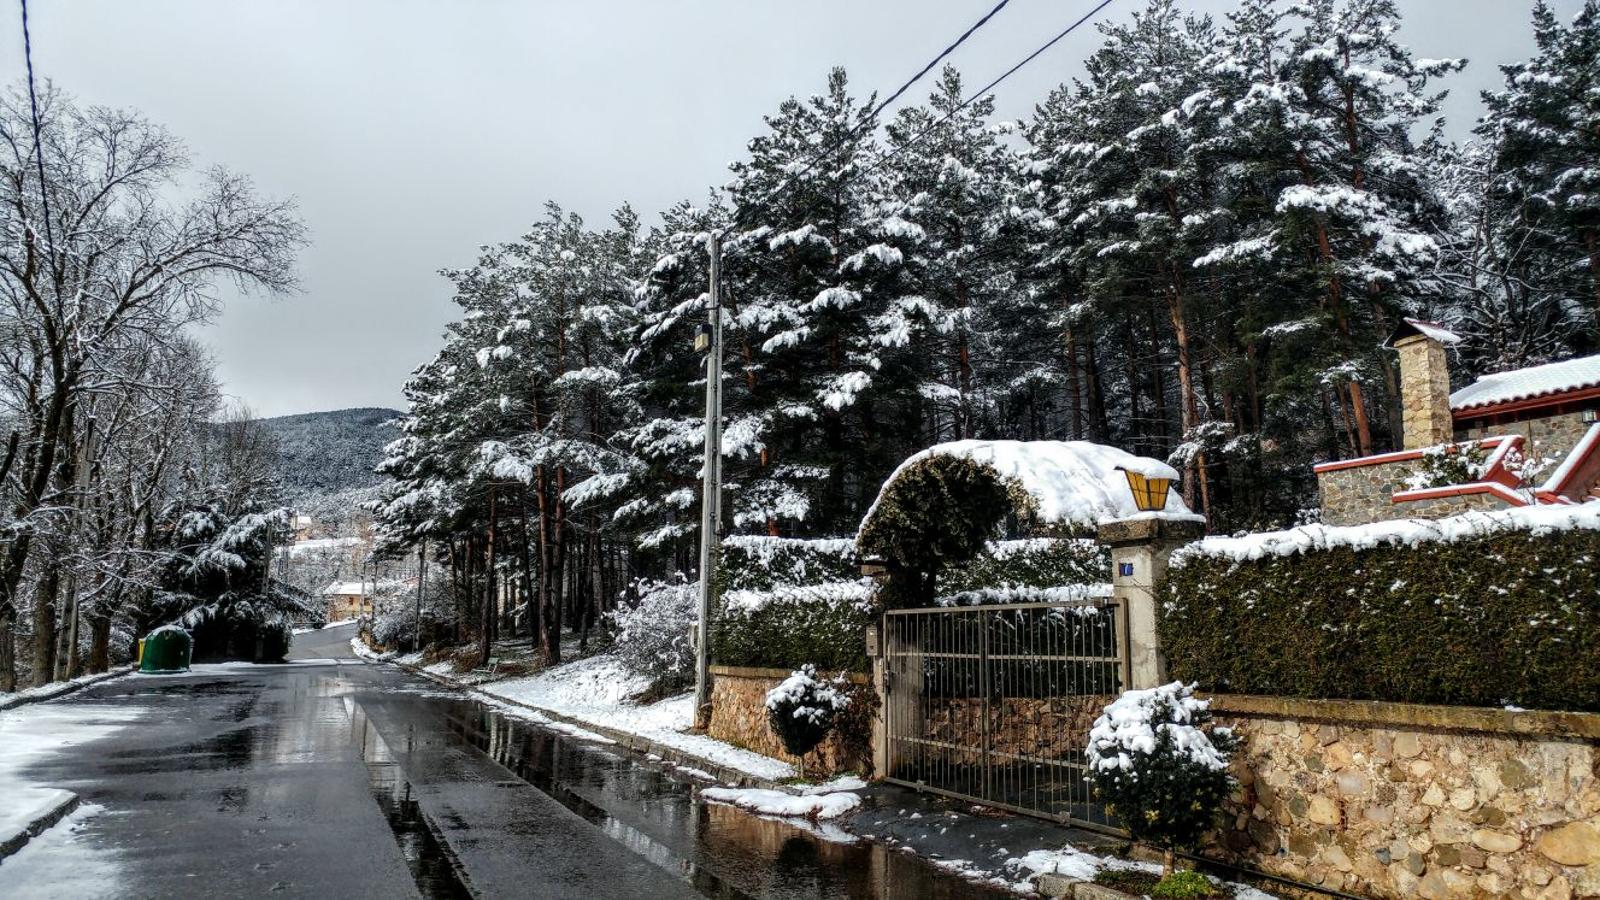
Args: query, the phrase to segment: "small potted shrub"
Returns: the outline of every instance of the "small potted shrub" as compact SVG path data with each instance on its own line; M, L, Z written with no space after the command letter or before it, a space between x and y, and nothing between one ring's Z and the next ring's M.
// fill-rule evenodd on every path
M831 730L839 713L847 708L849 700L838 680L830 682L819 679L814 665L806 664L766 694L765 702L771 727L787 751L800 759L801 775L804 776L804 757L818 746Z
M1163 877L1154 896L1179 896L1199 875L1174 872L1176 850L1193 848L1212 829L1233 783L1227 766L1238 741L1229 728L1213 727L1208 701L1195 698L1192 686L1176 682L1157 688L1125 692L1105 709L1090 731L1086 753L1089 777L1096 793L1134 838L1161 848L1164 854ZM1160 889L1170 882L1171 892Z

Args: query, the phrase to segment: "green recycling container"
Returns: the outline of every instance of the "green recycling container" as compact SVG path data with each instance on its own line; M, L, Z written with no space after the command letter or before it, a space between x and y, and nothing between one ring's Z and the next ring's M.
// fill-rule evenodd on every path
M192 638L186 630L177 625L165 625L150 632L143 641L139 671L143 673L160 673L184 671L189 670L192 648Z

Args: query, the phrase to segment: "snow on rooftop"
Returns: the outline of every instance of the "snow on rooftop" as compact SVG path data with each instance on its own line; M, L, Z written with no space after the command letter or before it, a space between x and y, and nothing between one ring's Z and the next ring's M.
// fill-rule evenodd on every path
M335 538L320 538L297 541L289 546L289 553L291 557L297 556L307 553L311 553L332 551L363 544L363 540L356 537L337 537Z
M365 595L371 582L359 581L334 581L322 590L323 595Z
M1160 514L1140 513L1123 470L1130 470L1153 477L1170 479L1176 488L1180 474L1168 464L1151 458L1136 456L1114 447L1083 441L962 440L934 445L908 458L890 475L862 522L870 519L886 489L907 467L935 455L962 456L990 466L1004 478L1016 480L1036 501L1038 518L1042 523L1091 527L1103 521L1152 515L1173 519L1201 520L1186 507L1176 490L1169 488L1167 506Z
M1450 399L1451 409L1456 412L1596 387L1600 387L1600 354L1489 375L1452 393Z

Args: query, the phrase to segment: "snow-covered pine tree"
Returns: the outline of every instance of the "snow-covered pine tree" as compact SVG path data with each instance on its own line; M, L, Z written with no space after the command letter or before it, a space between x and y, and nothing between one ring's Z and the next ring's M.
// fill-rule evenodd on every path
M993 433L995 423L983 421L1009 393L1012 379L1026 375L1010 366L1008 329L1017 329L1014 238L1003 226L1018 169L1016 157L1003 140L1013 125L991 123L994 99L985 96L963 107L963 80L955 68L946 66L926 106L903 108L887 128L886 198L879 205L870 227L881 239L852 262L858 269L874 265L899 274L882 288L895 292L874 327L881 360L905 374L886 369L882 377L896 394L893 404L922 420L920 434L927 443ZM911 391L894 390L901 378L916 379ZM1022 377L1020 394L1029 395L1028 380Z
M1323 314L1331 324L1333 355L1321 378L1333 388L1352 454L1372 454L1384 429L1393 435L1397 420L1398 386L1393 364L1377 347L1401 314L1413 310L1437 253L1430 216L1434 216L1423 160L1411 136L1418 125L1436 114L1444 92L1429 93L1429 81L1464 65L1460 59L1418 59L1398 39L1400 16L1394 0L1312 0L1299 8L1306 22L1294 37L1281 77L1290 99L1287 115L1300 182L1283 189L1275 200L1283 262L1311 258L1322 292ZM1376 397L1368 397L1368 385L1376 386Z
M1479 137L1495 140L1495 195L1518 219L1542 260L1532 271L1541 275L1540 288L1560 295L1572 308L1574 327L1582 330L1578 350L1590 351L1600 343L1600 0L1586 0L1569 25L1562 25L1546 2L1539 0L1532 9L1536 54L1524 62L1504 66L1505 89L1483 95L1489 111L1478 127Z
M750 331L755 357L750 366L752 407L747 429L728 428L729 453L757 450L762 468L731 494L735 526L764 528L769 532L830 529L864 510L885 471L870 457L890 423L878 422L876 395L887 387L878 376L880 343L871 326L885 297L864 287L878 272L856 264L880 238L869 226L867 205L874 191L863 173L877 152L871 103L851 97L842 68L829 74L826 93L803 100L788 98L767 121L768 131L749 142L750 159L733 163L734 230L726 242L725 269L737 327Z

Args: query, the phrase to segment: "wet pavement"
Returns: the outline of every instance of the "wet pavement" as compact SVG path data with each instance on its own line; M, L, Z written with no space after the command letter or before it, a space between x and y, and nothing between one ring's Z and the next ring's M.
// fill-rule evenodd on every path
M187 675L117 679L61 700L89 719L139 706L142 718L108 738L64 748L23 772L31 780L77 791L91 810L0 866L0 897L239 897L272 896L498 897L937 898L1005 896L910 856L826 826L770 820L697 799L692 781L616 748L586 742L516 719L397 670L348 660L348 627L298 636L295 655L313 657L278 666L202 666Z

